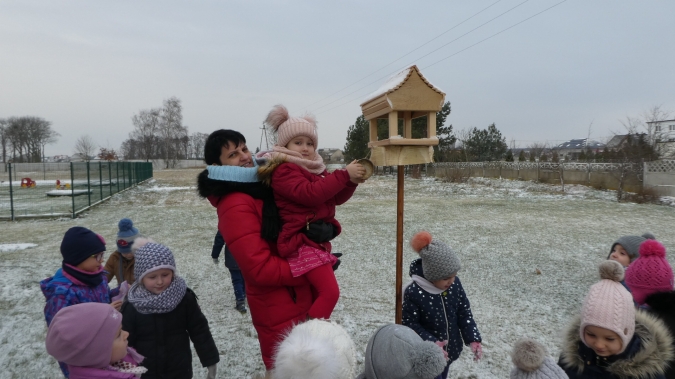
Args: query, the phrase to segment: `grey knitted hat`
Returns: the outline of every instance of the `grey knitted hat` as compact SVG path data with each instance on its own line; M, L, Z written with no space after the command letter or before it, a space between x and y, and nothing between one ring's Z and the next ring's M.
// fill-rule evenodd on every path
M432 239L431 234L425 231L421 231L414 235L411 241L412 248L421 256L423 273L426 280L432 282L444 279L456 274L461 268L461 264L459 258L449 246L442 242Z
M547 353L543 345L531 339L521 339L515 344L511 354L513 362L515 366L510 373L510 379L569 379L566 374Z
M405 326L394 324L388 324L379 328L370 339L367 346L365 357L365 372L359 375L356 379L432 379L441 374L446 366L446 362L442 349L432 342L428 341L423 341L421 337L411 329Z
M629 256L631 261L632 262L639 257L639 247L645 240L650 239L654 240L656 239L654 235L648 232L640 236L630 235L621 237L614 242L611 247L607 259L609 259L613 250L617 244L621 245L625 249Z
M135 240L132 245L132 250L135 256L134 274L136 281L140 283L144 276L153 271L166 268L171 269L175 274L176 268L175 259L170 249L147 238L140 237Z

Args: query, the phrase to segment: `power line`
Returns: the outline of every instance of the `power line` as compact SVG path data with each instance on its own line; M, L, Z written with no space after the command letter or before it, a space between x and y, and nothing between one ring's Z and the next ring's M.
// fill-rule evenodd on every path
M396 59L351 84L323 98L305 107L305 109L310 107L341 92L346 89L351 87L387 67L405 57L425 46L466 22L490 8L498 3L503 0L498 0L493 3L459 23L416 48Z
M558 3L539 12L490 36L463 49L451 55L424 67L424 68L428 68L465 51L500 34L537 16L567 1L568 0L563 0ZM387 75L376 80L344 96L332 102L325 105L326 106L331 104L337 101L345 98L371 85L391 76L392 75ZM353 101L355 99L351 99L347 101L326 110L316 113L319 114L325 113L327 112L340 107ZM513 9L523 4L524 2L519 4L507 11L508 12ZM437 49L431 52L433 53L439 49ZM319 109L325 106L323 106L318 108Z

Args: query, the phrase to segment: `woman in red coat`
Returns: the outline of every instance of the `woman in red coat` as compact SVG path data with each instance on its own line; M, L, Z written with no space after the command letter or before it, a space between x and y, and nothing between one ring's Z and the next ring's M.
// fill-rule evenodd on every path
M255 162L247 148L245 138L240 133L230 130L217 130L209 136L205 145L205 160L209 167L228 166L227 170L220 170L217 179L210 178L209 170L205 170L198 176L198 190L200 195L207 198L218 211L218 228L239 266L247 284L246 291L253 324L257 331L263 360L267 370L272 370L274 349L283 336L293 325L306 320L312 301L311 287L305 277L293 277L287 261L278 255L276 245L280 222L271 190L257 180Z
M318 140L315 120L308 116L302 118L290 117L285 107L277 105L270 112L265 123L276 131L277 141L272 152L264 155L270 159L259 171L259 178L264 182L270 182L282 222L282 227L278 240L279 255L287 259L294 277L305 276L315 290L316 298L309 311L310 318L329 318L339 298L339 288L332 269L337 259L331 253L331 240L341 232L341 226L335 218L335 207L344 203L353 195L358 183L362 182L366 170L355 161L347 165L346 169L328 173L321 157L316 151Z

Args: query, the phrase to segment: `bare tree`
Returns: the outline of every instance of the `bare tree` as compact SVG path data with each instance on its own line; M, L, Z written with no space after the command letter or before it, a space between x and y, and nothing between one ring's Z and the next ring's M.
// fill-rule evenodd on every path
M207 138L208 138L208 134L204 133L196 132L189 136L188 154L188 158L200 159L203 158L203 152L205 143Z
M87 135L79 137L75 144L74 151L75 149L75 153L79 154L85 161L89 161L95 152L96 148L96 145L93 139Z
M6 157L8 148L11 147L12 153L12 158L14 162L41 162L43 158L45 145L56 141L56 137L60 135L52 130L50 122L38 117L28 116L24 117L12 117L6 120L2 123L3 157Z
M162 157L165 159L165 168L171 168L175 167L182 151L181 147L187 134L187 128L182 125L182 107L181 102L177 97L172 97L163 101L165 102L160 114L159 133L162 146Z
M2 148L2 162L4 163L6 162L7 154L7 148L9 144L9 140L7 134L7 132L8 124L6 119L0 119L0 144Z
M156 157L156 153L159 149L158 142L158 138L161 109L156 108L148 110L142 110L131 118L134 125L134 130L129 134L130 139L134 141L133 145L135 154L132 154L146 160L146 162ZM122 148L126 158L130 152L128 149Z
M528 147L530 154L531 160L533 159L531 158L536 158L540 159L545 152L546 152L548 148L548 144L546 143L541 143L537 142L529 145Z

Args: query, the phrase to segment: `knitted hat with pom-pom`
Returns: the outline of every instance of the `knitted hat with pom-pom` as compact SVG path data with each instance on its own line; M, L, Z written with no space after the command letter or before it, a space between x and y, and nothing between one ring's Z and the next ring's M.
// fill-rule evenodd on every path
M275 364L272 373L272 379L314 378L319 379L353 379L356 362L356 357L354 344L346 330L338 324L325 320L313 319L297 325L286 335L277 348L274 360Z
M610 249L607 259L609 259L616 245L621 245L627 253L630 258L631 263L632 262L639 257L639 248L642 243L646 240L655 240L655 236L648 232L640 236L631 235L623 236L616 240L612 245Z
M313 141L315 149L318 149L318 135L316 131L316 121L313 116L307 115L300 117L290 117L287 109L282 105L276 105L269 113L265 121L266 125L276 131L277 135L277 140L276 145L284 147L293 139L299 136L305 136L309 138Z
M151 239L142 237L137 239L132 243L132 248L135 258L134 275L137 283L141 283L144 276L151 272L162 269L171 269L175 274L176 266L174 256L169 248L155 242Z
M117 234L117 251L121 253L127 253L131 252L131 245L134 240L140 235L138 229L133 226L133 221L128 218L124 218L119 221L118 226L119 230Z
M511 354L512 360L515 366L510 373L510 379L567 379L568 377L561 367L548 355L543 345L531 339L521 339L515 344Z
M421 231L414 235L410 242L412 247L420 256L422 260L422 268L425 279L432 282L448 278L456 274L461 268L461 264L459 258L451 248L444 243L432 238L431 234L425 231Z
M411 329L405 326L393 324L388 324L379 328L369 340L365 355L365 371L356 378L359 379L433 379L442 373L446 365L446 361L442 349L431 341L423 341L421 337Z
M594 326L607 329L617 334L622 341L622 348L619 353L624 351L633 336L635 329L635 310L632 296L620 282L624 277L625 270L621 264L615 261L609 260L602 262L599 267L601 280L591 287L584 301L581 312L581 323L579 332L582 341L587 345L584 331L587 326Z
M644 304L646 297L651 294L658 292L672 291L674 286L674 280L672 268L666 258L666 249L662 244L654 240L647 240L640 245L640 257L631 264L627 269L625 275L625 281L632 293L634 300L640 305Z

